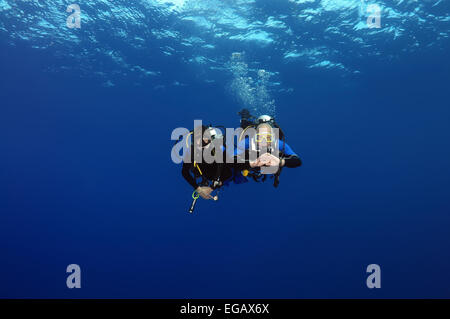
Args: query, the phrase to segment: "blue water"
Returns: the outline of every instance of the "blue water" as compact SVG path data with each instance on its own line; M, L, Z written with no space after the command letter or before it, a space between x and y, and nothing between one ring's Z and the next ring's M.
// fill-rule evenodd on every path
M67 3L56 1L0 1L0 297L55 298L399 298L450 298L450 146L450 118L449 3L444 1L378 1L383 8L381 29L364 29L365 15L361 13L360 1L206 1L202 2L182 1L137 1L132 6L123 1L80 1L83 16L80 30L65 27ZM268 105L287 135L286 141L303 160L303 167L284 170L277 190L270 183L235 185L222 190L219 202L199 201L194 215L188 214L192 191L181 175L181 167L171 162L171 131L178 127L192 128L194 119L228 127L238 127L237 111L244 107L264 108ZM258 70L263 69L270 73L261 100L244 99L255 95L241 86L233 86L232 53L242 52L252 86L258 86ZM66 288L66 266L78 263L82 272L82 289ZM381 266L381 289L366 288L366 266L375 263ZM99 14L110 10L113 15Z

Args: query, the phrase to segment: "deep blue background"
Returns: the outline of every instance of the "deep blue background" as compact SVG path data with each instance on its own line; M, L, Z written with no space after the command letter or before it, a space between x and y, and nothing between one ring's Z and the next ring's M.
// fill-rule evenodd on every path
M199 201L195 215L187 214L191 190L180 174L181 168L170 161L171 131L178 126L192 128L194 118L234 128L238 122L236 114L240 107L224 87L217 84L205 85L180 64L173 64L173 74L183 74L187 86L155 91L151 88L156 82L137 87L123 83L113 88L104 88L96 81L79 77L76 71L55 74L42 72L53 58L20 45L13 47L2 44L0 57L0 297L101 297L200 298L395 297L450 297L450 238L449 92L450 68L447 50L429 50L428 54L409 55L396 64L366 60L360 76L344 80L332 71L317 70L313 71L281 64L266 67L280 71L283 85L296 88L292 95L277 95L278 120L287 134L287 141L305 162L301 168L284 170L279 189L274 189L270 183L235 185L224 190L219 203ZM82 271L82 289L67 290L65 268L70 263L80 264ZM366 265L378 263L382 270L382 289L370 290L366 287Z

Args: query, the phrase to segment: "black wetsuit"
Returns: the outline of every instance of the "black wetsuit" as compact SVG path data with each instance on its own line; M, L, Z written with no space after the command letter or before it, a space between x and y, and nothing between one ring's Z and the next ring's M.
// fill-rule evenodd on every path
M223 152L223 163L206 163L205 159L201 163L197 164L199 168L195 167L194 166L193 156L191 154L191 163L183 163L182 170L182 175L187 182L195 189L200 186L206 186L208 182L214 181L218 181L223 182L229 179L233 176L233 169L232 171L233 164L229 164L225 163L226 154Z
M202 163L198 165L203 175L201 175L197 168L192 165L194 164L187 163L183 163L182 170L182 174L186 181L195 189L208 181L212 181L217 180L222 182L232 177L232 171L230 166L224 163L223 164L211 163L213 164ZM198 178L203 178L198 184L197 182Z

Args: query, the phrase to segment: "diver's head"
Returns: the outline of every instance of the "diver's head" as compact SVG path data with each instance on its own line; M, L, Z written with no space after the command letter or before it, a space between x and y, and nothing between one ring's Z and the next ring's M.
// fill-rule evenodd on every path
M257 126L256 131L255 140L258 145L258 148L266 148L274 141L275 135L272 126L268 123L262 123Z
M271 116L267 115L260 115L262 116L258 117L257 122L258 123L260 124L265 123L273 123L274 121L274 120Z
M212 127L208 127L205 131L203 135L203 141L207 141L209 143L217 139L218 139L222 138L222 135L220 131L219 130Z
M220 131L221 130L216 129L212 127L205 126L203 125L200 130L200 126L197 130L194 131L194 145L199 148L203 148L208 147L211 143L213 141L217 139L219 139L223 137Z
M209 127L202 125L203 126L199 126L194 129L193 141L193 145L197 148L202 148L208 145L211 141L205 134Z

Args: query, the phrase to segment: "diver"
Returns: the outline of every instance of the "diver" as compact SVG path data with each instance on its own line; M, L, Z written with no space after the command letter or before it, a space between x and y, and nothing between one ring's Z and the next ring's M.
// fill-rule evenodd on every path
M225 148L219 146L223 144L223 136L219 130L215 128L202 125L201 130L199 129L189 133L193 135L190 151L185 157L182 168L182 175L186 181L190 184L198 195L204 199L215 199L211 194L214 190L219 188L223 185L224 181L231 179L233 176L233 172L231 166L226 164L225 153ZM209 163L205 160L205 155L209 152L213 154L215 159L220 158ZM217 148L220 150L220 154L215 154ZM198 134L194 133L198 130Z
M284 134L279 126L272 117L265 115L261 116L254 121L249 123L248 120L252 118L250 114L241 111L241 124L244 120L248 125L242 132L239 138L239 142L235 152L236 163L239 163L241 171L244 176L250 176L257 182L266 180L267 176L274 178L274 187L278 187L279 183L279 178L283 167L293 168L301 166L302 162L300 158L285 141ZM246 132L250 133L243 138Z

